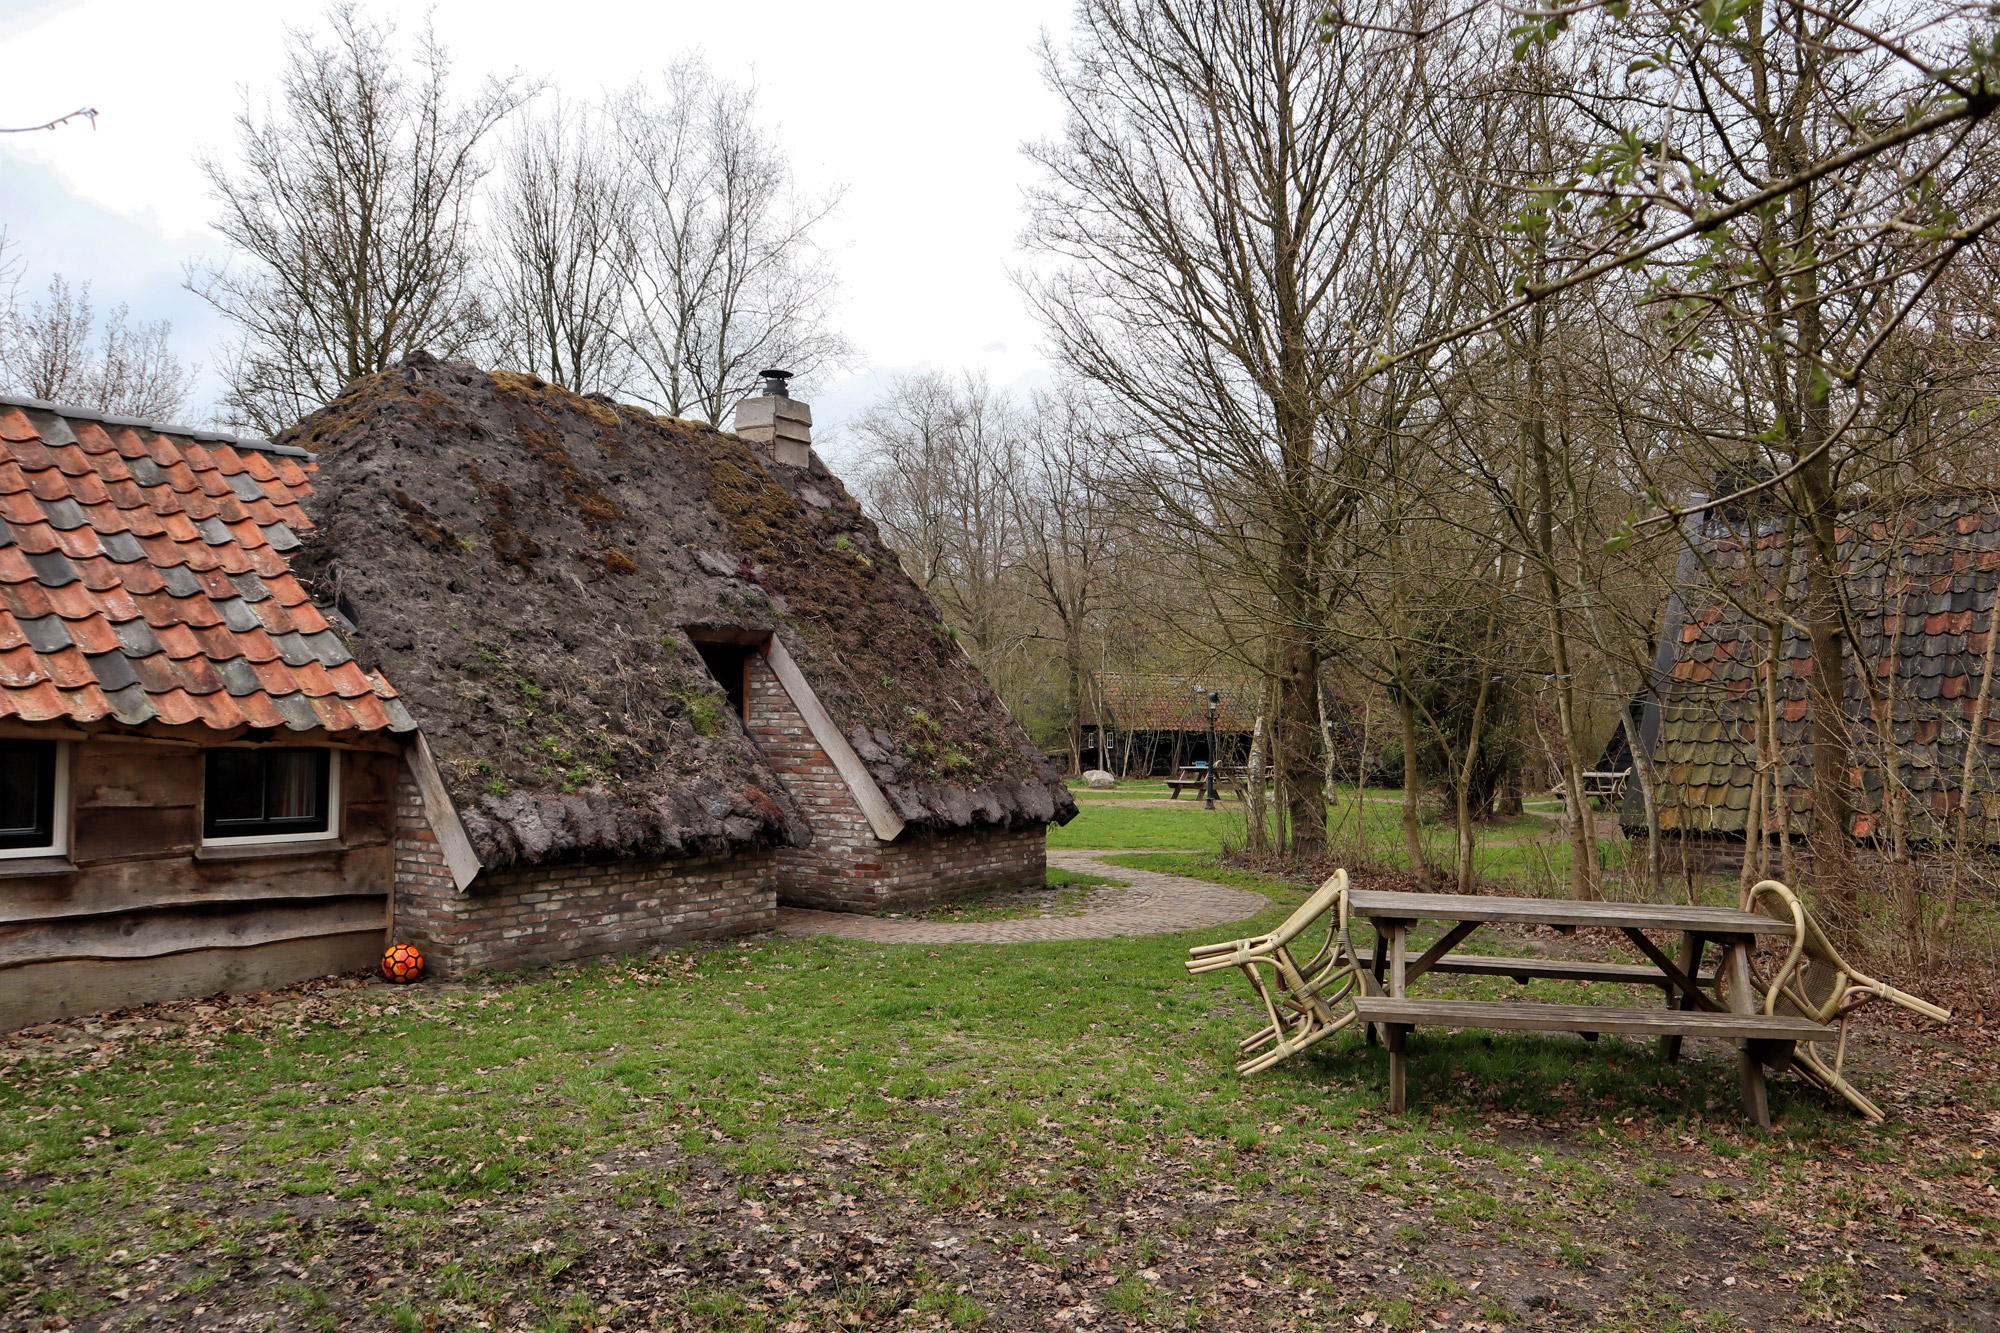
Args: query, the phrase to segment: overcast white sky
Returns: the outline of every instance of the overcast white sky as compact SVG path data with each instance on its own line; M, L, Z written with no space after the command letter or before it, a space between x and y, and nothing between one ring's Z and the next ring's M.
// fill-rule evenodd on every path
M845 186L845 202L823 235L843 279L842 329L860 349L860 365L819 394L814 413L835 431L896 373L917 367L984 368L999 385L1032 385L1044 377L1036 332L1007 273L1020 262L1021 190L1032 174L1019 145L1055 132L1060 118L1032 50L1040 32L1067 33L1072 0L957 5L884 0L839 5L766 0L754 6L595 1L439 0L434 21L467 87L489 72L521 71L579 97L595 95L699 50L721 75L758 83L765 120L776 128L808 190ZM180 287L186 260L223 253L194 158L200 150L232 151L232 120L247 88L260 99L280 64L286 25L314 25L323 7L261 0L0 0L0 41L8 55L0 124L33 123L84 104L101 111L96 130L80 124L47 134L0 136L0 218L28 265L24 293L37 294L52 270L91 283L100 309L124 300L140 318L171 318L184 355L212 365L222 330L203 304ZM407 30L423 20L420 6L375 3Z

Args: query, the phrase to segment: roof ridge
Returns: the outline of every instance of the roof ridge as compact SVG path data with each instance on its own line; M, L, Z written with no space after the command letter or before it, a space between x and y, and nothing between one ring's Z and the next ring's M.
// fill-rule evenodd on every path
M158 435L182 436L204 443L222 443L237 448L295 458L310 458L310 452L295 446L277 444L261 437L239 436L229 432L158 423L104 412L91 408L62 404L16 395L0 394L0 405L51 413L62 417L94 421L106 425L146 430Z

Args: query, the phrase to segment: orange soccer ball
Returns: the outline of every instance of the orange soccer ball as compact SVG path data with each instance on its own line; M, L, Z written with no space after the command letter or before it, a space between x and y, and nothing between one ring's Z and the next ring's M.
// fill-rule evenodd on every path
M416 945L405 943L398 943L386 950L382 958L381 969L386 979L393 983L408 983L418 980L424 969L423 955Z

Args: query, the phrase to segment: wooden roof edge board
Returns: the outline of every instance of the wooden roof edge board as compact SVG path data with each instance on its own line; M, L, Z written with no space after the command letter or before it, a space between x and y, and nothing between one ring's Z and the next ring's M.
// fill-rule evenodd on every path
M322 728L301 732L282 731L263 739L248 739L249 727L218 731L196 724L178 727L150 722L136 729L114 724L79 723L68 718L48 722L30 722L13 719L0 720L0 739L45 739L166 745L191 748L220 747L240 748L321 746L330 748L385 753L400 753L399 740L380 733L331 733Z
M840 733L779 637L774 633L764 642L762 652L775 675L806 722L816 741L828 756L868 820L877 838L885 842L894 841L907 827L845 737Z
M458 892L465 893L484 867L471 843L423 733L419 730L405 754L424 806L427 820L445 858Z

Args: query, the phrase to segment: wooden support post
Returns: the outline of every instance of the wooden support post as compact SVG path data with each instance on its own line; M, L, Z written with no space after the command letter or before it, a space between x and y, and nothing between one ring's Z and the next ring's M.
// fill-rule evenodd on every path
M1390 1057L1390 1110L1392 1114L1402 1114L1406 1107L1406 1056L1407 1036L1411 1029L1407 1024L1390 1023L1384 1025L1386 1030L1386 1041Z
M1750 939L1734 935L1723 942L1724 952L1723 965L1727 973L1730 1011L1739 1014L1756 1013L1756 1004L1749 966ZM1746 1111L1760 1127L1769 1128L1772 1123L1763 1064L1751 1042L1744 1041L1739 1057L1742 1093Z
M1683 932L1676 961L1684 975L1698 980L1706 941L1691 932ZM1658 1046L1660 1056L1668 1062L1678 1061L1684 1037L1678 1035L1659 1037ZM1683 1010L1690 1007L1690 1002L1678 989L1670 987L1667 993L1667 1007L1671 1010Z
M1375 928L1366 967L1374 985L1366 993L1379 994L1383 991L1382 980L1386 963L1385 943L1379 928ZM1365 1043L1370 1046L1377 1045L1380 1038L1377 1024L1365 1022Z
M1398 920L1391 923L1390 948L1390 980L1389 993L1391 997L1399 999L1406 997L1406 941L1408 922Z

